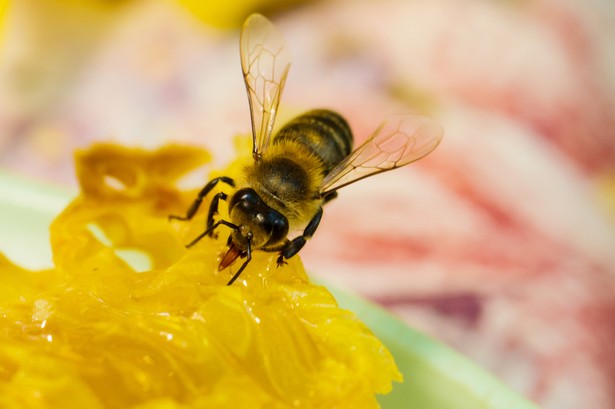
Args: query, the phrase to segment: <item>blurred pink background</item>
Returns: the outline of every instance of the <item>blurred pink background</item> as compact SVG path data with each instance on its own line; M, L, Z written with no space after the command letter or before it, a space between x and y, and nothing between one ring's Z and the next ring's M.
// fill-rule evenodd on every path
M445 127L445 140L432 155L406 168L357 183L340 191L340 197L326 206L322 225L302 253L306 269L324 280L377 301L412 326L437 337L478 362L516 390L547 409L615 408L615 53L615 3L604 1L543 0L509 1L465 0L335 0L276 7L277 2L267 2L265 12L283 33L294 55L278 121L315 107L333 108L346 116L359 142L388 114L411 110L435 116ZM254 1L235 2L233 7L193 1L47 1L26 0L0 3L4 10L0 54L0 170L74 188L72 150L101 140L154 148L169 141L204 145L217 157L202 176L233 158L232 136L249 133L249 111L239 63L238 26L246 15L259 9Z

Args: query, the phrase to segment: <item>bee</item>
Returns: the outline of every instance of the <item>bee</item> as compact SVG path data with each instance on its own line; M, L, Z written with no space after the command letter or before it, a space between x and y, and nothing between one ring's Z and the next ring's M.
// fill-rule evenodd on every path
M396 115L383 122L366 141L353 151L353 137L349 125L340 114L326 109L312 110L290 121L272 136L276 115L291 62L289 49L280 33L266 18L254 13L245 21L240 38L240 53L242 70L250 107L253 146L251 163L245 167L242 181L223 176L209 181L200 191L185 216L170 216L171 219L190 220L197 212L204 198L219 184L225 184L235 189L232 195L221 192L214 194L209 207L205 230L185 247L191 247L206 236L214 236L217 229L224 226L230 229L226 252L219 264L220 272L239 259L246 259L226 285L231 285L240 275L251 261L253 251L278 252L277 265L281 266L300 251L317 230L323 214L323 205L336 197L339 189L364 178L400 167L423 157L436 148L444 133L439 124L418 115ZM229 220L216 220L220 201L227 201ZM291 232L301 233L291 238Z

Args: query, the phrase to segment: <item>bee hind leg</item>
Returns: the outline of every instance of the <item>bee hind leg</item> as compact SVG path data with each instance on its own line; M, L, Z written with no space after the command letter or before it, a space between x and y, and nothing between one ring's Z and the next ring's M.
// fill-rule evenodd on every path
M331 191L333 192L329 192L323 195L322 198L323 199L325 204L334 199L338 196L338 193L335 191Z
M196 198L188 210L185 216L169 215L169 220L177 220L186 221L191 220L198 210L205 196L220 182L225 183L232 187L235 187L235 183L233 179L224 176L222 177L214 178L205 185L198 194ZM216 212L217 210L217 199L216 201ZM209 219L208 221L208 227L210 227ZM213 215L211 224L213 225ZM211 205L210 207L210 215L211 213ZM212 200L212 206L214 203Z
M310 221L306 227L302 235L295 238L285 243L285 245L281 248L279 257L278 257L277 262L278 268L286 263L285 259L289 259L298 253L306 243L308 239L312 237L316 230L321 220L323 214L323 210L321 207L314 217Z

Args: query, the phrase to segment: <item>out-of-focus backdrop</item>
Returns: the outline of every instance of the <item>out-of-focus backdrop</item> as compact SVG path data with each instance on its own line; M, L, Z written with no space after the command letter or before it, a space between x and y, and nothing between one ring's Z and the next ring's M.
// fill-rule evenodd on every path
M411 166L346 187L327 208L319 231L301 254L307 269L325 280L376 301L413 326L440 339L478 362L513 388L548 409L615 408L615 64L615 3L597 0L489 0L238 1L234 2L150 0L0 0L0 170L74 188L72 151L100 140L152 148L171 141L205 145L216 157L202 177L234 156L233 135L249 133L249 112L239 63L238 42L240 22L254 10L266 14L281 29L295 56L281 107L280 121L314 107L331 107L346 116L359 142L389 113L412 111L434 116L445 126L445 140L431 156Z

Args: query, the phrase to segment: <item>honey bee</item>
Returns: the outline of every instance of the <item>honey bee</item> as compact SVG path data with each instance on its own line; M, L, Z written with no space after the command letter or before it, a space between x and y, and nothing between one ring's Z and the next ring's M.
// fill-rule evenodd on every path
M204 186L184 216L169 216L173 219L189 220L195 215L204 198L221 182L237 190L229 197L224 191L214 195L209 208L205 230L185 247L190 247L206 236L213 236L218 228L225 226L231 230L227 243L228 249L217 267L221 272L239 258L246 259L226 285L231 285L251 262L253 250L279 253L276 263L280 266L300 251L317 230L323 214L323 205L337 196L337 190L361 179L406 165L427 155L439 144L443 134L441 126L424 117L413 115L400 115L392 117L380 125L364 143L353 151L353 137L349 125L341 115L329 110L321 109L310 111L288 122L272 137L272 132L281 96L291 63L290 52L283 38L271 22L261 15L255 14L246 19L241 33L240 44L241 64L250 107L253 145L252 155L253 161L245 167L242 181L223 176L215 178ZM216 220L220 201L228 201L229 220ZM291 238L291 233L298 231L298 236Z

